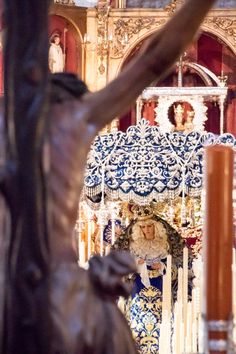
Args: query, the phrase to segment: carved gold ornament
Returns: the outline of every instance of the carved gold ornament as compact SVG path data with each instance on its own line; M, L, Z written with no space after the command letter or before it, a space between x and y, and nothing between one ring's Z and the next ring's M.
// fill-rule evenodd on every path
M225 33L227 37L231 37L233 40L235 45L236 41L236 19L232 19L223 17L214 17L212 18L207 18L204 22L204 23L212 25L216 29L221 30Z
M129 43L132 38L140 33L143 29L150 30L155 27L158 28L166 23L166 19L158 19L155 17L140 17L138 18L132 18L124 19L120 18L116 21L114 21L114 31L115 43L113 47L112 56L114 58L118 58L123 56L124 50Z

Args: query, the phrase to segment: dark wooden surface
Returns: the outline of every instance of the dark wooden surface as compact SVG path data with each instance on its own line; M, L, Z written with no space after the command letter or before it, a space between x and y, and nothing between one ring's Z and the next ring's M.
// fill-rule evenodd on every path
M7 131L7 155L6 178L4 187L11 214L11 233L9 237L10 244L8 256L6 286L5 339L3 349L3 354L30 354L49 353L48 347L50 332L50 322L48 314L48 280L49 268L47 220L47 213L45 179L45 172L42 159L42 139L45 134L46 127L48 64L48 42L47 25L49 0L5 0L4 5L6 40L4 57L5 75L5 112Z

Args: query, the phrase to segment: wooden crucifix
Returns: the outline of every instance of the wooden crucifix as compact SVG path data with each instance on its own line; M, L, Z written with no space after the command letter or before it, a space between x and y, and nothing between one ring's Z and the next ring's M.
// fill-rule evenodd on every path
M4 90L6 157L5 169L1 173L0 187L6 201L11 218L10 232L3 236L7 244L6 261L0 277L5 277L4 302L4 310L0 317L4 319L2 327L1 352L5 354L100 354L134 354L136 350L127 323L117 308L115 302L117 295L128 295L128 290L120 278L134 269L133 260L126 255L111 255L103 258L96 257L91 260L89 272L79 268L72 246L71 237L76 219L79 198L83 183L83 174L88 151L95 136L103 126L126 111L145 87L154 80L162 78L169 70L192 39L207 12L213 4L215 0L189 0L170 20L165 27L153 35L143 51L118 77L99 92L89 93L85 84L71 74L56 74L49 77L48 70L48 16L49 0L4 0L5 37L4 72L5 79Z

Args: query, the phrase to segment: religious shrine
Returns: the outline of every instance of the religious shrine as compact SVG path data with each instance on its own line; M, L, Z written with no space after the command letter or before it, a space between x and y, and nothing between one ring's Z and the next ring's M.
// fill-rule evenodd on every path
M207 148L218 146L236 148L236 122L235 109L236 65L235 30L236 8L231 1L219 1L205 20L197 38L181 57L167 77L144 90L128 113L116 119L97 136L90 150L85 174L83 196L79 205L77 222L73 240L78 254L79 264L86 269L90 257L95 254L106 255L111 249L126 250L136 258L137 273L131 274L126 281L135 283L131 297L126 301L120 298L118 304L127 318L140 354L193 353L204 353L205 337L203 310L203 257L205 201L206 197L204 177L204 155ZM74 4L57 1L51 9L51 36L55 31L60 34L61 46L64 57L64 71L74 71L84 79L92 91L98 90L121 72L153 32L162 27L183 1L119 1L96 1L94 6L80 7ZM233 312L236 316L236 274L235 251L232 244L233 260ZM236 331L232 330L230 353L235 351Z
M105 256L112 250L128 251L136 259L137 271L125 278L125 282L134 285L129 299L118 298L117 303L128 322L140 354L188 354L207 353L206 344L210 353L236 353L236 165L235 161L236 141L236 2L229 0L219 0L205 19L194 41L179 58L167 76L145 88L127 112L105 127L94 140L87 159L82 197L78 206L78 216L72 241L81 267L88 269L90 257L97 254ZM82 78L92 92L99 90L118 75L142 49L149 37L169 20L182 4L184 0L86 0L55 0L50 9L49 36L49 69L51 73L71 72ZM213 293L212 273L220 274L224 287ZM224 215L226 208L233 215L234 226ZM206 221L207 210L213 202L216 208ZM213 306L219 300L225 304L219 306L216 320ZM220 202L217 198L218 188L224 190ZM219 336L208 336L208 332L224 334ZM206 304L206 292L213 305ZM219 219L228 227L219 228ZM1 79L0 90L3 95L4 87ZM2 60L0 56L0 70L2 74ZM218 264L225 263L225 271ZM206 254L211 263L204 258ZM231 237L231 244L226 242Z

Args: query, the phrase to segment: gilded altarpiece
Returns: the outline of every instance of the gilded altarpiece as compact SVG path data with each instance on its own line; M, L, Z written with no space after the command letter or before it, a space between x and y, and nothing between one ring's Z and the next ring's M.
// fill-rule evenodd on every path
M172 14L172 12L167 10L159 9L110 9L108 15L105 19L108 23L106 35L112 36L112 42L107 49L107 57L105 71L101 73L94 64L99 63L98 53L91 54L95 49L98 42L98 15L96 9L88 9L87 22L87 32L90 36L91 42L87 45L86 52L86 71L90 73L89 86L98 89L113 78L117 76L127 58L136 46L155 31L163 26ZM236 52L236 10L214 9L205 20L201 28L201 30L214 35L224 42L234 52ZM98 60L93 60L94 55ZM97 81L100 76L101 78Z
M68 6L57 4L53 4L50 11L50 15L57 15L63 17L74 25L78 33L83 53L83 62L82 75L91 90L95 91L103 87L108 82L118 75L127 60L136 47L139 47L141 43L155 31L162 27L174 12L176 7L167 6L165 9L134 9L136 8L115 9L108 6L104 1L100 1L97 7L93 8L83 9L76 6ZM213 9L206 18L201 28L201 30L217 37L231 49L235 54L236 50L236 9ZM103 69L100 68L101 61L102 56Z
M173 14L176 9L174 6L168 6L164 9L147 9L143 8L139 9L129 8L121 9L115 9L108 6L101 1L100 7L87 9L87 21L85 35L83 44L84 60L84 77L91 91L95 91L103 87L111 80L116 77L123 68L135 54L145 40L155 31L161 28ZM222 8L212 10L205 20L201 28L202 32L219 40L222 43L234 54L236 50L236 9L227 10ZM227 61L227 55L221 59ZM231 128L230 132L235 133ZM234 88L236 83L233 83ZM235 125L232 122L231 126ZM114 124L115 128L118 125Z
M104 1L100 1L97 8L88 9L84 18L83 27L76 19L76 9L69 9L74 11L74 20L80 31L82 37L83 63L83 77L91 90L95 91L103 87L111 80L116 77L141 43L155 31L164 25L176 9L174 1L166 9L111 9ZM140 322L143 326L140 330L148 330L152 335L152 346L150 350L150 343L145 343L147 336L140 337L136 334L141 345L140 349L144 353L157 353L159 349L159 323L154 324L161 316L160 310L161 304L161 290L157 287L155 294L151 285L146 287L147 291L139 288L139 302L134 303L133 313L137 314L139 309L136 305L147 306L154 303L160 305L148 311L154 313L153 322L147 316L151 313L145 314ZM236 54L236 10L213 9L202 25L202 31L214 35L232 50ZM79 253L87 253L88 259L94 251L91 245L94 241L94 250L98 246L98 252L105 254L107 250L104 246L103 227L106 228L105 211L105 203L103 210L101 206L101 218L98 230L98 245L93 237L94 225L93 214L89 214L87 234L89 240L86 245L85 237L81 232L83 225L78 226L80 246ZM188 145L192 150L194 137L196 137L196 144L200 141L196 131L186 136L181 134L171 133L166 134L174 134L176 140L169 139L174 142L177 140L181 142L185 139L189 139L189 146L185 140L182 149L174 149L172 145L168 145L166 149L172 148L175 154L184 154L180 161L186 161L186 150ZM106 170L99 163L101 185L95 186L96 194L109 195L109 188L105 189L106 179ZM182 211L196 210L197 199L195 195L191 203L191 209L187 203L189 200L185 199L186 189L182 193L182 199L179 203ZM117 144L118 137L123 138L122 132L114 132L107 136L98 137L95 143L100 140L108 141L110 150L114 133L114 146L120 148ZM150 130L156 131L156 128L150 128L146 122L141 120L142 129L138 126L131 128L138 130L142 133ZM175 234L169 225L158 216L153 216L153 219L172 231L167 236L170 245L170 234ZM115 238L115 217L112 210L110 218L111 238ZM174 219L173 211L174 201L166 205L165 214L169 214L170 220ZM184 175L184 181L189 181L186 177L185 165L177 164L179 169L179 176ZM126 241L131 236L134 221L127 224ZM199 183L199 198L201 187L200 179L196 177L196 166L194 165L193 179L195 183ZM180 212L180 224L184 225L189 221L184 213ZM98 145L98 154L103 154L106 150ZM203 133L204 139L211 141L211 136ZM87 179L92 176L98 176L99 173L88 173ZM183 183L179 177L179 188L185 188ZM150 183L144 184L139 188L150 187ZM223 139L235 139L231 136L224 136ZM160 135L161 139L168 143L165 136ZM122 188L127 188L128 181L125 185L123 180ZM122 194L123 200L125 194L122 189L119 198ZM175 236L183 242L176 231ZM87 257L83 257L81 264L85 262ZM88 160L88 164L93 162L92 157ZM159 189L164 186L155 184ZM199 154L195 153L198 162ZM143 169L139 172L143 177ZM114 182L114 174L110 180ZM164 168L163 175L168 170ZM176 197L180 194L180 190L178 190ZM163 267L167 264L163 260ZM150 269L151 273L157 269ZM160 147L163 151L163 142ZM160 195L160 189L156 195ZM91 193L86 195L93 197ZM189 233L193 233L189 227ZM166 259L166 253L162 258ZM120 160L120 149L118 155ZM134 327L136 328L135 318ZM92 156L96 156L95 152ZM150 267L154 264L150 263ZM147 350L149 344L149 352Z

